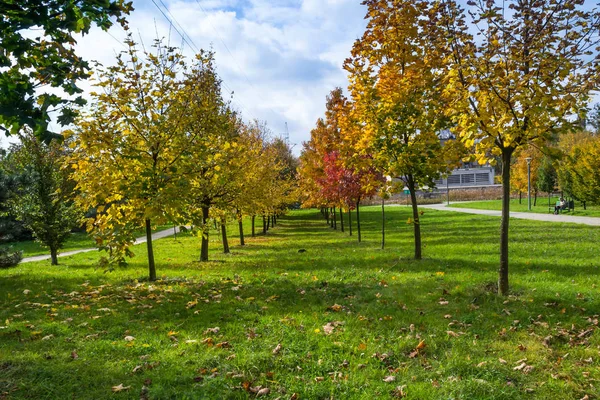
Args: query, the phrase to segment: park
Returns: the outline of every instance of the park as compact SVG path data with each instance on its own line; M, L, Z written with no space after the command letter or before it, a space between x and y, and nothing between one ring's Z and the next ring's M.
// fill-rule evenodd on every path
M600 230L600 105L596 98L600 81L600 8L575 0L556 1L352 0L320 5L331 12L319 21L363 20L330 48L311 42L317 58L285 59L304 46L278 43L268 54L277 54L296 91L282 107L266 105L265 92L277 97L283 78L257 89L238 62L259 62L268 36L298 32L293 18L322 42L333 39L332 24L309 25L316 9L310 0L287 6L174 1L7 1L1 5L0 35L4 53L0 58L0 232L0 399L523 399L600 399ZM120 46L100 62L80 57L91 35L101 55L106 35ZM217 19L226 16L245 26L243 38L253 46L235 46ZM283 115L302 125L302 133L276 133L266 118L283 125ZM211 27L222 48L206 44L194 26ZM335 74L306 73L334 56ZM232 90L242 82L256 94L251 104ZM152 35L140 29L150 14L157 18ZM204 17L204 25L187 17L196 12ZM317 92L318 106L303 93Z

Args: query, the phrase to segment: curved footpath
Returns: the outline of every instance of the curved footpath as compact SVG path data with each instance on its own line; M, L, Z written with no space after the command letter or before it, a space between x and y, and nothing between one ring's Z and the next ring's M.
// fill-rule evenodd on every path
M171 236L179 232L179 227L171 228L157 232L152 234L152 239L154 240L163 238ZM74 255L76 254L94 251L98 251L98 248L87 248L61 253L59 253L58 257L62 257ZM28 257L22 259L21 263L39 261L50 259L51 257L48 253L47 255L43 255ZM146 236L136 238L134 245L145 243L147 242Z
M600 218L596 217L592 217L574 216L562 214L557 215L551 214L520 212L510 212L510 217L513 218L522 219L551 222L572 223L594 226L600 226ZM495 210L488 210L465 208L461 208L447 207L446 203L441 204L421 205L420 208L425 208L444 211L449 211L500 217L501 215L501 211Z

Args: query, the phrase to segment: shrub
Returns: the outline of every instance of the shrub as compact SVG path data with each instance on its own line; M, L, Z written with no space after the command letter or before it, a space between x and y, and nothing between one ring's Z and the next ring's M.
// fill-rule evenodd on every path
M22 251L11 252L9 248L0 248L0 268L7 268L15 266L22 260Z

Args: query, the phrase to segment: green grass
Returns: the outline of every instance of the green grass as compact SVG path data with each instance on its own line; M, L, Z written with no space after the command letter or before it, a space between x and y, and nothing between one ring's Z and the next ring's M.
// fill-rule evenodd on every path
M49 249L38 241L32 240L34 241L9 242L1 245L3 247L10 247L12 251L23 251L23 257L28 257L49 254ZM95 242L86 232L76 232L71 234L60 251L62 253L70 251L96 247ZM173 225L161 225L153 228L153 232L171 228ZM135 234L138 236L143 236L145 232L142 228Z
M485 201L475 201L469 202L451 203L449 207L464 208L469 208L489 210L501 210L502 208L501 200L487 200ZM586 210L583 209L583 204L577 201L575 203L575 210L567 212L560 212L566 215L600 217L600 206L596 205L587 205ZM539 197L535 206L533 204L533 197L532 200L532 208L531 212L538 213L552 213L558 197L552 197L550 202L552 209L549 211L548 201L548 197ZM520 204L518 199L511 199L510 204L511 211L522 212L528 212L527 196L524 196Z
M265 236L250 238L243 249L232 236L232 254L221 254L217 236L211 235L211 262L199 263L199 238L181 235L154 242L159 282L147 283L144 247L138 247L129 267L106 273L94 267L98 254L88 253L61 259L62 266L50 267L49 262L27 263L0 273L0 396L9 399L138 399L145 384L150 399L254 399L245 387L267 386L271 393L263 398L289 399L295 392L300 399L366 399L393 398L395 387L402 386L407 399L577 399L598 397L600 334L597 330L600 236L597 228L580 225L511 220L511 296L501 299L492 292L498 261L498 218L448 212L426 211L422 221L425 259L412 261L412 226L405 223L411 211L403 206L387 208L388 243L385 250L380 249L378 206L361 209L364 242L328 228L315 210L292 212ZM131 389L112 394L111 387L121 384ZM325 333L327 324L337 325L329 336ZM413 353L421 340L427 347ZM383 382L387 376L395 377L393 382Z

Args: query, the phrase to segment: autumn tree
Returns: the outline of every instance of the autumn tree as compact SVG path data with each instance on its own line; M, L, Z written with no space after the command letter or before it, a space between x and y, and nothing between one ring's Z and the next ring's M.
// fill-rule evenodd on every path
M585 208L587 202L596 203L600 203L600 138L597 136L593 136L586 132L579 132L563 137L559 143L559 147L564 154L558 163L558 182L561 189L568 196L583 202Z
M521 197L522 193L527 193L529 184L534 197L533 205L535 206L537 202L538 186L538 174L543 154L540 150L532 146L528 146L521 149L515 156L516 159L512 166L513 173L511 175L511 185L519 194L519 200L521 203ZM529 183L528 177L531 179Z
M130 37L126 42L128 49L118 55L116 65L99 69L96 78L96 92L92 93L91 109L78 121L78 126L72 133L74 148L71 164L79 193L78 202L83 209L96 208L97 214L88 220L88 230L94 233L97 243L109 252L109 258L103 258L104 263L125 262L124 255L132 255L129 247L134 241L134 230L142 226L146 229L149 279L156 280L156 273L151 234L152 226L178 218L185 191L189 186L188 165L184 163L193 151L197 137L183 129L191 99L184 87L182 75L185 71L185 62L178 50L157 40L153 46L154 52L139 51ZM199 54L197 65L205 63L205 54Z
M82 216L74 204L74 184L69 179L68 172L62 168L66 154L62 144L57 141L52 141L47 144L41 141L30 128L25 128L19 135L21 143L14 145L11 149L14 172L27 171L26 177L19 186L17 195L12 197L8 202L12 214L33 232L35 239L50 250L51 260L51 265L58 265L58 252L70 235L72 229L78 225Z
M577 116L585 110L590 93L598 84L598 57L594 50L598 44L598 12L589 10L580 0L526 0L498 1L468 0L470 21L454 0L444 0L440 3L445 13L439 22L451 51L452 69L448 76L445 94L451 105L447 110L456 125L456 131L461 139L470 146L475 146L479 161L483 163L497 155L501 158L503 193L500 244L500 257L498 293L506 296L509 290L508 269L508 248L511 165L513 155L518 149L532 144L540 148L544 147L552 136L571 129ZM478 35L475 40L467 28L473 26Z
M28 0L5 0L0 3L0 37L2 44L2 52L0 56L0 130L7 135L16 135L25 126L29 127L37 137L47 140L59 136L49 130L52 112L58 113L56 120L60 125L67 125L73 122L76 112L77 106L85 103L78 81L89 78L90 65L75 53L75 34L86 35L94 24L106 31L110 28L115 17L120 24L126 28L125 16L133 10L131 3L123 0L88 1L83 0L50 1Z
M449 168L448 148L442 145L438 133L447 126L448 120L440 116L445 105L440 97L442 80L445 72L445 56L436 42L440 40L435 22L437 9L424 0L417 1L399 0L366 0L368 25L363 36L355 42L350 58L346 60L344 67L350 74L350 90L354 101L350 117L355 119L354 129L348 129L360 138L354 142L361 152L373 155L375 164L381 167L384 174L398 179L409 189L412 203L415 248L414 253L416 260L421 258L420 216L416 196L417 189L434 186L434 181Z
M189 190L185 197L186 220L196 226L201 227L201 242L200 261L208 261L209 240L209 224L211 207L222 206L230 202L236 190L235 178L243 162L242 149L238 146L241 120L223 98L221 90L221 81L216 73L212 53L208 53L206 60L191 70L185 77L186 92L191 96L186 108L186 121L183 128L187 136L195 138L195 142L184 159L188 171L193 171L188 178Z

